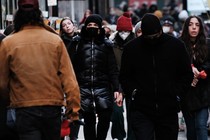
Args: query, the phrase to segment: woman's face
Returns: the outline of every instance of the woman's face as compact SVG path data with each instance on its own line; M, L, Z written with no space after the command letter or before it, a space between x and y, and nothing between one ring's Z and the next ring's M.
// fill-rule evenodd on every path
M72 22L70 21L72 20L67 19L63 21L62 24L63 31L68 34L70 34L74 33L74 26Z
M191 18L188 28L189 28L189 34L191 38L196 38L197 37L200 30L200 24L197 18Z

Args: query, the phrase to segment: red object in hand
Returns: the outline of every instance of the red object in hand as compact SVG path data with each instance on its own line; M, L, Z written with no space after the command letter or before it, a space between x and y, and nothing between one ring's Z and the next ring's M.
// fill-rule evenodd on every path
M63 120L62 124L61 125L61 137L64 137L70 135L70 130L69 121L67 120Z
M200 78L205 79L207 76L206 72L203 70L202 70L199 75Z

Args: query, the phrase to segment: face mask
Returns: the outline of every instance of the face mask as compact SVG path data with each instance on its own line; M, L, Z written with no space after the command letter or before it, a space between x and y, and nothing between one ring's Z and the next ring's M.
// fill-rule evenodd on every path
M98 33L98 28L97 28L89 27L91 28L87 28L87 30L89 37L97 37Z
M163 26L162 28L164 33L169 33L170 29L171 28L167 26Z
M119 32L119 36L124 40L130 35L130 32L126 31L121 31L123 32Z
M160 37L162 33L162 32L158 33L157 33L153 35L144 36L144 39L145 43L149 45L154 46L159 44Z

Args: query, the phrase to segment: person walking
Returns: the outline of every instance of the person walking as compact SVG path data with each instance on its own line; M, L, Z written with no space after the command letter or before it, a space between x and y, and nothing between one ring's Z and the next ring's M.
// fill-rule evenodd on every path
M135 34L132 32L133 30L132 20L129 12L124 12L123 15L120 16L117 21L117 32L114 33L108 38L113 41L114 45L114 48L113 48L117 63L118 68L120 71L121 63L121 57L124 49L124 45L131 40L135 38ZM124 116L123 114L124 110L123 106L119 106L115 104L114 103L114 107L112 115L112 120L111 118L112 124L111 131L111 135L113 139L116 138L119 140L123 140L126 136L126 134L124 126ZM132 132L130 125L130 111L129 113L130 97L128 96L124 96L126 103L127 124L127 140L134 140Z
M210 72L210 61L209 46L207 46L207 42L205 33L204 24L201 18L197 16L189 16L186 20L183 27L182 33L180 39L184 42L185 42L188 52L190 55L191 62L192 66L192 70L194 74L194 78L192 82L192 85L189 91L186 95L185 98L182 103L182 110L186 125L187 131L187 139L190 140L207 140L208 138L207 124L209 113L208 111L210 103L210 80L209 76Z
M10 99L10 107L16 109L16 124L18 133L20 140L60 140L61 122L61 107L66 105L66 115L70 122L79 119L78 112L80 109L80 97L79 88L73 68L64 44L58 34L51 28L45 25L43 19L41 10L39 8L39 4L38 0L18 0L18 9L14 17L14 33L1 41L0 52L0 94L9 93ZM66 96L66 100L64 100L64 93Z
M78 42L74 41L74 37L78 35L78 33L75 29L75 26L73 21L68 17L65 17L61 19L60 26L60 30L59 32L62 39L65 45L70 57L73 56L73 50L74 46L78 45L77 44L77 43Z
M78 44L76 43L78 42L74 41L74 37L78 35L78 34L75 30L74 22L68 17L65 17L61 19L60 26L60 30L59 32L62 39L66 47L68 53L71 60L73 60L74 52L74 47ZM70 130L71 132L69 136L70 138L70 140L77 140L80 126L78 123L70 123ZM72 61L72 63L74 67L74 63Z
M83 27L82 27L78 44L75 48L75 55L73 61L75 65L74 66L75 71L80 88L81 100L81 113L85 123L84 128L84 134L85 140L106 140L107 134L109 128L111 116L113 108L114 100L120 107L122 104L122 95L119 90L119 82L118 78L119 74L113 50L112 43L105 35L104 27L102 29L102 19L100 15L96 14L91 14L93 15L88 16ZM96 117L99 119L96 125Z
M124 46L124 50L122 55L120 75L120 80L124 93L128 94L131 98L130 115L132 129L137 140L178 140L178 113L180 109L179 107L178 96L181 98L185 95L189 88L193 77L189 56L186 50L184 43L177 39L167 34L163 33L159 19L154 15L149 13L144 15L141 25L142 35L134 39Z

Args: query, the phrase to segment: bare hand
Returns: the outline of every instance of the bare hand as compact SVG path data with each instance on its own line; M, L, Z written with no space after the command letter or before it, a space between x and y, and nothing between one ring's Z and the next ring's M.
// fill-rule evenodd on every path
M123 102L121 101L123 101L123 97L122 93L118 92L114 92L115 103L120 107L120 105L121 107Z

